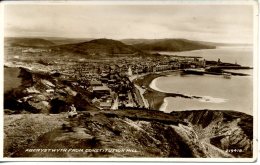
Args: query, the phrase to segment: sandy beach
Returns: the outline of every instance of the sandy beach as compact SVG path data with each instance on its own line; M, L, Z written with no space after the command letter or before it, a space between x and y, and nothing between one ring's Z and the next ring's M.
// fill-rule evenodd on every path
M158 88L156 85L157 82L159 77L165 76L169 76L172 72L166 72L162 73L153 73L140 76L135 76L136 78L131 80L136 84L143 90L139 92L142 94L143 100L147 100L147 101L149 105L150 109L163 111L164 112L166 111L169 104L167 100L169 100L166 98L173 97L178 97L190 99L196 99L201 102L216 103L221 103L227 101L224 99L220 98L216 98L208 96L195 96L188 94L173 93L169 93Z
M166 99L165 97L161 106L160 106L159 110L165 112L168 105L167 96Z
M163 100L163 101L160 107L159 106L159 110L165 112L168 104L167 98L166 96ZM157 78L153 79L155 80L152 80L149 86L150 88L155 90L156 91L162 92L164 91L160 91L160 89L156 86Z
M149 87L157 91L164 92L159 90L161 89L158 89L157 85L156 87L157 78L154 79L154 81L153 79L149 85Z
M163 103L166 103L162 106L166 108L167 102L168 101L164 101L166 97L177 97L177 96L181 97L190 98L189 96L181 95L183 94L170 93L166 93L162 91L159 90L156 86L156 78L169 75L173 72L177 72L175 71L170 71L172 72L153 73L147 74L143 76L138 76L138 78L134 79L133 82L139 86L146 89L144 93L143 94L144 98L148 101L150 109L157 110L163 109L165 108L161 108Z
M224 110L232 110L242 112L247 114L252 115L252 104L244 99L246 96L250 101L252 96L248 91L252 90L251 83L251 77L235 76L227 80L220 76L212 75L208 75L200 76L190 75L184 76L177 74L172 74L168 76L163 76L154 78L149 85L150 92L148 96L156 97L152 100L155 100L158 105L160 100L162 105L154 107L158 110L164 110L164 112L179 111L185 110L206 109L217 110L215 109Z

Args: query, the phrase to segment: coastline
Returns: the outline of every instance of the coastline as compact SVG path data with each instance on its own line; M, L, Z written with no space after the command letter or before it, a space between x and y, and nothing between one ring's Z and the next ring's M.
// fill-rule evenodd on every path
M154 92L157 91L157 92L161 92L159 88L157 88L156 84L157 78L160 78L158 77L154 79L153 79L149 85L149 88L154 90ZM164 97L158 110L163 111L161 112L165 112L168 104L168 101L165 99L168 97ZM158 105L159 107L159 103L158 101Z
M145 99L143 94L145 93L145 89L144 89L139 86L135 84L134 84L136 91L137 97L139 98L138 101L139 99L139 104L143 107L148 109L149 108L149 104L146 99Z
M160 92L160 90L154 90L157 89L157 88L154 80L159 77L171 75L169 74L173 73L178 72L178 70L174 70L165 72L150 73L142 76L138 76L138 78L134 79L132 79L133 83L146 90L145 91L143 94L144 98L148 101L149 106L151 110L161 110L159 111L165 110L167 103L168 102L164 99L167 97L177 97L192 98L192 97L181 94L171 93Z
M189 99L197 99L201 102L206 102L219 103L226 102L226 99L212 97L210 96L196 96L183 94L177 93L168 93L165 91L160 90L156 85L157 80L155 80L159 77L163 77L168 76L174 73L179 72L179 70L171 70L173 71L163 72L159 72L151 73L140 76L132 81L133 83L138 85L139 87L143 89L143 96L148 103L149 105L149 109L152 110L163 111L161 112L167 113L166 108L168 104L167 98L172 97L179 97ZM235 112L241 112L246 113L241 111L233 110ZM253 116L249 113L247 113L246 114ZM184 111L188 111L186 110L181 110ZM229 110L231 109L226 109Z
M153 89L157 91L161 91L159 90L161 89L157 88L156 84L157 80L157 78L160 78L158 77L154 79L153 79L149 85L149 88Z
M159 109L160 111L165 112L168 105L168 101L167 100L166 101L167 97L165 97L162 104L161 105Z
M151 82L155 79L162 76L161 74L156 73L152 73L139 77L133 80L133 83L136 84L146 90L145 91L143 94L143 96L147 101L149 105L149 108L153 110L159 110L162 104L165 97L165 94L161 92L155 90L150 87Z

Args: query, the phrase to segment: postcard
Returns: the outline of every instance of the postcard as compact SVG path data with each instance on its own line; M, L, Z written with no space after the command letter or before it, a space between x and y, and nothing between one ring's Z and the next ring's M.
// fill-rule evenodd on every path
M1 29L2 75L2 110L0 115L3 126L0 131L1 161L149 161L172 162L255 162L257 157L257 113L258 11L258 1L174 1L47 1L1 2Z

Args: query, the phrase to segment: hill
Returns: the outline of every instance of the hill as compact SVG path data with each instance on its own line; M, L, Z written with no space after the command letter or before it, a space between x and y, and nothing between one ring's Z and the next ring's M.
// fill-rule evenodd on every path
M125 39L120 41L109 39L101 38L103 39L92 39L90 38L82 39L46 37L42 38L27 38L9 37L5 37L5 46L35 47L51 47L53 50L70 52L79 54L96 56L104 56L111 55L113 56L127 54L127 55L142 54L146 51L183 51L203 49L214 49L218 44L214 43L198 41L194 41L185 39Z
M110 39L96 39L90 41L72 44L67 44L54 47L63 50L69 51L77 53L89 55L100 56L105 55L105 56L109 55L124 54L133 54L140 53L140 51L133 47L125 44L119 41L114 40Z
M101 111L91 104L91 100L87 91L74 88L72 84L60 80L54 75L50 73L32 71L21 67L19 76L22 80L20 86L4 93L4 107L5 111L4 120L4 155L7 157L182 157L180 158L189 157L252 157L253 139L253 117L244 113L232 111L205 110L181 111L166 113L160 111L137 108ZM127 152L34 152L26 149L46 149L50 148L57 149L104 149L128 149L135 152L125 151ZM74 118L66 118L67 107L73 103L77 108L79 115ZM238 149L243 152L226 152L234 149Z
M53 42L55 45L59 45L72 44L78 43L85 42L93 40L93 38L71 38L55 37L43 37L43 39Z
M156 41L157 40L159 39L143 39L139 38L141 39L125 39L119 40L122 42L128 45L132 45L136 44L147 43L145 44L149 43L152 43Z
M138 49L150 51L185 51L203 49L213 49L217 47L214 44L205 42L195 41L184 39L156 39L152 40L146 39L127 39L121 41L128 44L130 44L136 48Z
M48 47L56 45L52 42L51 41L39 38L21 38L11 37L7 37L9 38L5 38L4 42L5 46L13 46L30 47Z
M252 138L245 133L245 129L251 129L252 125L252 116L226 111L216 111L204 110L175 112L174 114L167 114L159 111L145 110L124 110L87 112L80 113L77 118L67 119L64 114L49 116L41 114L25 114L17 119L12 118L14 115L5 116L6 130L15 124L15 131L6 132L5 137L7 137L5 143L5 156L18 157L152 157L185 158L217 158L252 157ZM68 149L64 152L44 152L46 148L63 149ZM23 135L25 139L21 145L16 139L21 137L18 135ZM241 152L226 152L235 148L243 151ZM102 149L104 152L91 152L91 150ZM46 126L46 119L50 122L47 127L40 127L41 124ZM42 149L43 152L37 152L33 149ZM106 152L104 151L110 149L115 152ZM246 123L249 127L243 128ZM80 149L75 151L71 148ZM21 125L26 126L28 127L21 127ZM209 118L206 122L205 118ZM37 134L33 131L37 131Z

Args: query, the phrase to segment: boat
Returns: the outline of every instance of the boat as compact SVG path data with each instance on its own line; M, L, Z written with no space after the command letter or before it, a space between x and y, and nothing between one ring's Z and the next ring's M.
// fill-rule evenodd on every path
M186 74L190 74L203 75L205 73L205 69L201 68L203 69L183 69L183 73Z
M229 79L231 79L231 73L224 73L222 74L224 78Z

